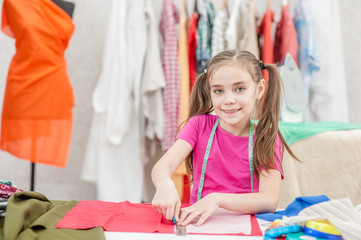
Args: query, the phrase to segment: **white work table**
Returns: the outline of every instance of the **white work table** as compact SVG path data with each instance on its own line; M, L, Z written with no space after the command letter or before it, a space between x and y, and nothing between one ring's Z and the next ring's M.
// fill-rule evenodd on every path
M222 235L210 235L192 234L188 234L185 236L178 236L174 234L154 233L138 233L116 232L108 232L106 231L104 232L106 240L140 240L138 239L145 240L184 240L205 240L203 239L212 240L251 240L261 240L265 237L261 236L256 236ZM263 233L270 223L270 222L261 219L257 219L260 227Z

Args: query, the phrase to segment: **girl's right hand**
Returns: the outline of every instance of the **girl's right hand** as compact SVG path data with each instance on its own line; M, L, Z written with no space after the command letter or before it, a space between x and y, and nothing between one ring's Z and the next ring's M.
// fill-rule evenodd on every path
M161 183L157 186L155 195L152 201L152 204L156 211L162 215L168 220L172 220L173 216L174 216L176 221L178 221L179 220L180 208L181 205L179 195L173 182L170 178Z

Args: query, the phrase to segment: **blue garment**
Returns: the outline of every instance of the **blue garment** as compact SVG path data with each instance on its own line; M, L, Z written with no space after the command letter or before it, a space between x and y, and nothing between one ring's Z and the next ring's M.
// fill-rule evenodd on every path
M295 27L297 34L298 43L299 47L298 58L299 67L301 71L303 78L305 91L307 102L307 109L309 109L310 101L311 103L310 94L311 82L314 71L318 71L320 67L319 61L316 53L314 41L312 33L312 21L311 16L309 12L309 6L307 1L300 1L295 7L295 14L294 21ZM308 122L310 121L308 110L306 110L305 115L305 121Z
M196 54L197 73L199 74L203 72L203 71L207 66L208 62L212 55L211 52L213 30L213 26L215 15L215 11L212 3L208 0L203 0L203 4L204 8L199 20L197 29L198 29L197 39Z
M285 210L279 211L274 212L276 213L267 213L254 215L258 218L269 221L273 221L277 219L282 219L283 216L288 216L286 217L294 216L298 215L299 212L305 208L318 203L331 200L326 196L324 195L321 195L317 196L304 196L295 198L295 200L287 206Z

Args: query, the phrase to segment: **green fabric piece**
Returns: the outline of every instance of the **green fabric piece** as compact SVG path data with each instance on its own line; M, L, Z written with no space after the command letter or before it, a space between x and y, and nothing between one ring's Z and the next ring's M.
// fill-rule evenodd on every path
M313 136L321 133L329 131L352 130L357 129L361 129L361 124L331 121L327 121L325 122L299 123L281 122L279 124L279 128L283 137L288 145L290 145L296 142Z
M37 239L41 240L56 239L70 239L99 240L105 240L103 229L99 227L87 230L60 229L56 229L56 225L79 201L49 201L45 196L40 193L27 191L29 192L19 192L14 194L9 198L6 213L3 229L3 239L10 240L33 240Z

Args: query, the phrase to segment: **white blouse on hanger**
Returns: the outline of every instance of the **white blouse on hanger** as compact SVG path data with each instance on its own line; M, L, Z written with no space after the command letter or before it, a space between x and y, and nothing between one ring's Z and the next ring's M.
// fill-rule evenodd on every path
M140 88L143 64L146 50L146 34L145 17L143 5L143 0L133 0L123 1L113 0L111 4L111 11L104 49L101 75L93 95L94 114L86 151L82 175L82 179L96 182L98 199L105 201L121 201L128 200L132 202L140 202L142 197L143 179L143 168L140 157L139 118Z
M230 49L236 49L238 45L238 43L241 37L244 30L243 25L243 16L241 0L235 0L234 3L231 14L230 15L228 25L226 32L226 36L227 48Z
M348 122L348 107L346 83L346 75L344 63L344 57L342 40L341 23L339 9L339 5L337 0L321 0L310 2L310 12L314 21L313 30L316 50L319 57L320 65L320 70L314 73L310 82L310 108L312 121L341 121Z
M224 9L220 9L214 20L213 32L212 37L212 56L214 56L218 53L227 49L226 32L228 25L228 17L227 8L222 8Z

